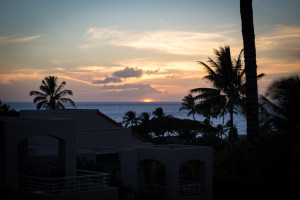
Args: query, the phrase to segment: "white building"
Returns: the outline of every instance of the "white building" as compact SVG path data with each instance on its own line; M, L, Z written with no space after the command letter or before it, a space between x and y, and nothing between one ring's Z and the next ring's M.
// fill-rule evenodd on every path
M1 173L5 178L5 183L12 189L29 193L38 193L45 196L49 199L67 198L78 199L86 198L95 199L100 196L104 199L118 199L117 188L108 186L106 180L108 173L91 172L76 170L76 159L91 160L105 169L113 173L124 185L131 186L137 191L145 190L159 193L168 200L185 199L212 199L212 149L208 147L177 145L153 145L103 114L97 110L25 110L20 112L20 118L0 118L1 142ZM37 184L39 188L32 184ZM82 173L89 173L88 175Z

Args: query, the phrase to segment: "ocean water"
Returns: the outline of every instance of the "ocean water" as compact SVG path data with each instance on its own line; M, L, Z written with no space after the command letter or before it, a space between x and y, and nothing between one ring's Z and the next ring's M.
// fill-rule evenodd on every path
M187 115L188 111L178 111L182 104L179 102L146 102L148 103L142 102L76 102L76 109L97 109L114 120L118 122L122 122L122 118L127 111L135 111L138 117L142 112L149 112L153 117L152 113L157 107L162 107L166 115L171 115L178 118L183 119L192 119L192 116L188 117ZM6 104L10 105L10 108L18 111L23 110L35 110L36 108L35 104L31 102L6 102ZM237 127L239 135L243 135L246 134L246 120L243 115L238 114L234 116L234 123ZM211 120L214 125L222 124L223 118L212 118ZM196 120L204 121L204 117L200 115L195 115ZM225 123L230 119L228 114L225 118ZM65 108L73 108L72 106L66 105Z

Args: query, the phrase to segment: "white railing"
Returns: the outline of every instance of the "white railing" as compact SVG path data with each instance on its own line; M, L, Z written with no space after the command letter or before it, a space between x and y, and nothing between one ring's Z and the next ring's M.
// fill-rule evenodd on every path
M199 195L205 193L205 185L201 183L197 182L187 181L180 181L179 189L180 195L181 196L188 196Z
M146 190L155 192L164 193L166 190L165 178L157 177L150 177L152 178L147 178L144 184L143 183L143 188L147 189Z
M65 193L75 192L90 191L101 190L108 187L108 173L96 172L92 172L88 171L78 170L77 172L77 176L66 177L56 178L47 178L31 176L23 175L17 175L18 179L18 190L20 191L34 193L54 194Z

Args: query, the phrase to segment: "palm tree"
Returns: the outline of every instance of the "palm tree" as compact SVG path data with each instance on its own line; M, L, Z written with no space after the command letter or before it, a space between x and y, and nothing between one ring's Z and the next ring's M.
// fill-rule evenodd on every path
M249 173L253 176L259 177L259 158L260 154L259 137L259 131L258 108L258 100L257 77L256 52L255 41L254 25L253 20L253 15L252 0L240 0L240 10L242 27L242 31L244 51L246 80L246 102L247 124L247 140L249 163L251 163L248 168L250 169Z
M142 112L139 117L138 119L139 119L141 124L148 124L150 120L150 113L144 112Z
M229 139L231 147L231 169L233 173L235 171L234 146L234 141L237 136L237 132L233 119L234 114L237 108L244 108L245 77L245 72L242 68L241 55L242 57L243 50L241 50L237 60L232 60L229 46L221 47L220 46L219 50L214 50L214 52L217 57L216 61L208 57L208 61L211 66L208 66L206 63L199 61L200 64L204 66L204 68L209 74L203 78L212 83L215 88L196 88L189 91L192 93L201 93L193 98L199 99L203 107L209 108L211 113L216 116L224 116L227 110L230 115L230 119L228 123L229 129ZM259 77L263 77L265 75L260 73Z
M6 104L2 104L1 98L0 100L0 116L4 116L7 117L11 116L12 117L16 117L18 116L18 112L16 110L12 109L10 109L10 105Z
M243 50L241 50L237 60L232 60L229 46L221 47L219 50L213 50L217 57L216 61L208 57L208 61L211 66L208 66L206 63L199 61L199 64L203 65L205 70L208 72L208 75L203 78L207 80L213 84L214 88L196 88L189 91L192 93L201 93L193 98L196 100L200 100L201 107L208 109L210 113L214 116L220 115L221 113L225 113L224 109L228 110L230 117L230 128L233 129L234 125L233 116L236 108L243 105L243 93L242 93L244 85L244 71L242 68L241 57ZM231 135L228 136L231 137Z
M283 78L275 81L268 87L265 96L260 95L261 109L262 113L261 116L263 125L268 125L269 129L285 133L292 134L300 132L300 121L298 116L300 112L300 81L299 76L292 76L287 78Z
M149 137L150 129L151 125L150 124L151 122L150 117L150 113L146 112L142 112L139 116L138 118L139 124L139 126L138 126L141 130L142 131L137 131L142 133L143 137Z
M186 96L182 99L181 108L180 106L179 111L185 110L189 110L188 114L186 115L188 116L192 115L193 116L193 120L195 120L195 115L196 111L197 111L194 97L190 94Z
M73 95L73 92L70 90L63 90L63 88L66 84L65 80L60 84L58 86L57 80L58 78L54 76L47 76L49 77L45 77L40 86L41 93L40 91L31 91L29 95L32 96L36 96L33 100L33 102L38 104L36 106L39 111L40 108L51 109L65 109L64 105L61 103L69 103L73 106L75 106L75 104L71 99L67 98L64 97L68 95Z
M122 122L125 126L126 127L130 126L131 127L137 124L137 121L136 112L132 111L127 111L129 112L126 112L123 118L123 121Z
M154 110L152 114L156 117L156 118L161 119L165 117L165 114L162 108L160 107L158 108L156 108L155 111Z

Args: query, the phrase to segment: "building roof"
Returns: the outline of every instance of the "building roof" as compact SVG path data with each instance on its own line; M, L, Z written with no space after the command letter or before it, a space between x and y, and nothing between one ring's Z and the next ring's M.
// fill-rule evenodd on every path
M98 110L97 109L97 114L102 117L106 120L112 123L118 127L123 127L123 125L122 124L117 122L109 117ZM131 135L139 140L143 142L150 142L138 134L132 131L131 130Z

